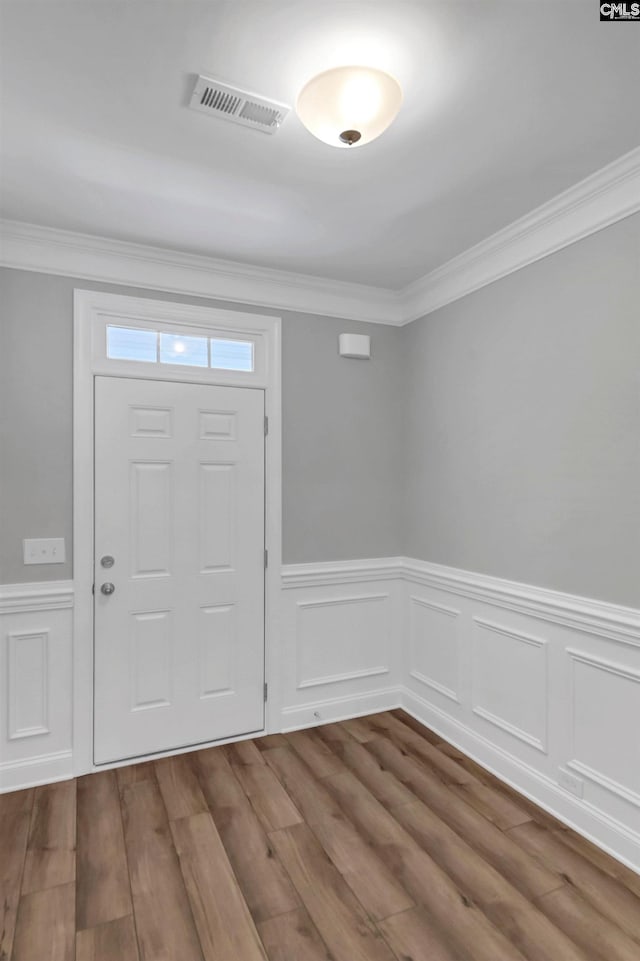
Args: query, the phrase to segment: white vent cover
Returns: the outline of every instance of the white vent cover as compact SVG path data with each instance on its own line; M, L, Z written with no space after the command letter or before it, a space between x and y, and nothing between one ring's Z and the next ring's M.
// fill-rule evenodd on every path
M284 104L255 95L201 74L197 79L189 106L193 109L215 117L246 126L270 134L275 133L286 118L291 108Z

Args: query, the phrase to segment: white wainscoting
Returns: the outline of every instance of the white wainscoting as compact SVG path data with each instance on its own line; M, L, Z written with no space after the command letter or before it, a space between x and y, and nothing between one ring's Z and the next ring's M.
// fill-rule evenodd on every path
M403 659L403 587L396 559L382 560L290 565L283 568L281 619L281 730L290 730L400 706Z
M408 623L406 675L402 703L407 711L523 793L636 870L640 871L640 611L409 559L401 559ZM431 613L417 621L412 613L419 604ZM454 648L447 659L442 648ZM439 610L458 613L439 616Z
M273 721L269 731L291 730L400 706L510 784L637 871L640 867L640 611L400 557L381 559L285 566L282 573L278 677L270 696ZM4 704L0 716L0 790L9 790L72 776L72 586L71 582L9 586L0 592L0 689Z
M0 792L72 777L72 624L73 586L71 582L55 582L12 585L0 588L0 704L7 706L0 713Z

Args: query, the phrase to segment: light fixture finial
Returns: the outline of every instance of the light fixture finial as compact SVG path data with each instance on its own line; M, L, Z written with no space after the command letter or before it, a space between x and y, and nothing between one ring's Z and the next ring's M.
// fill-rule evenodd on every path
M398 82L388 74L370 67L346 66L326 71L309 80L299 94L296 106L297 113L303 123L312 134L327 144L340 147L362 146L378 137L394 121L402 102L402 91Z

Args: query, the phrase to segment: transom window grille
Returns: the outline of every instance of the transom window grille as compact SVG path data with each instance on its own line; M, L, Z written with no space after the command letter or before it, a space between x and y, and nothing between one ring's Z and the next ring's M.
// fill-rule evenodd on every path
M255 371L254 343L249 340L236 340L187 334L162 332L144 328L133 328L111 325L107 325L107 358L115 360L124 360L145 363L155 363L245 372Z

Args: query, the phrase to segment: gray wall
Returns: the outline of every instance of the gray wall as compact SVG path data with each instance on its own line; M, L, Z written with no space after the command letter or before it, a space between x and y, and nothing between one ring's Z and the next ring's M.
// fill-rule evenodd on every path
M400 553L399 506L395 495L400 483L400 440L397 429L400 382L396 329L284 312L283 316L283 521L284 559L287 563L391 555ZM155 298L211 305L210 301L15 270L0 270L0 584L72 577L72 296L74 287L106 290ZM64 535L67 547L67 565L22 565L22 538ZM369 363L340 359L337 354L337 333L352 330L373 334L373 360Z
M406 383L405 448L407 482L403 526L403 548L409 556L623 604L640 607L640 214L608 228L433 313L402 331Z
M600 232L401 329L292 314L283 315L283 468L284 560L288 563L401 554L620 603L640 607L640 214ZM0 272L1 319L0 332L0 583L71 577L71 566L22 566L22 537L64 535L71 549L72 488L72 288L106 289L156 297L160 294L6 269ZM343 329L371 332L374 357L370 363L338 359L336 337Z
M391 556L401 554L400 526L402 471L402 437L398 427L401 422L403 374L399 365L399 329L380 325L350 324L333 320L301 316L285 324L283 339L283 462L284 558L288 562ZM372 359L368 361L341 359L337 352L338 333L349 329L372 334Z

